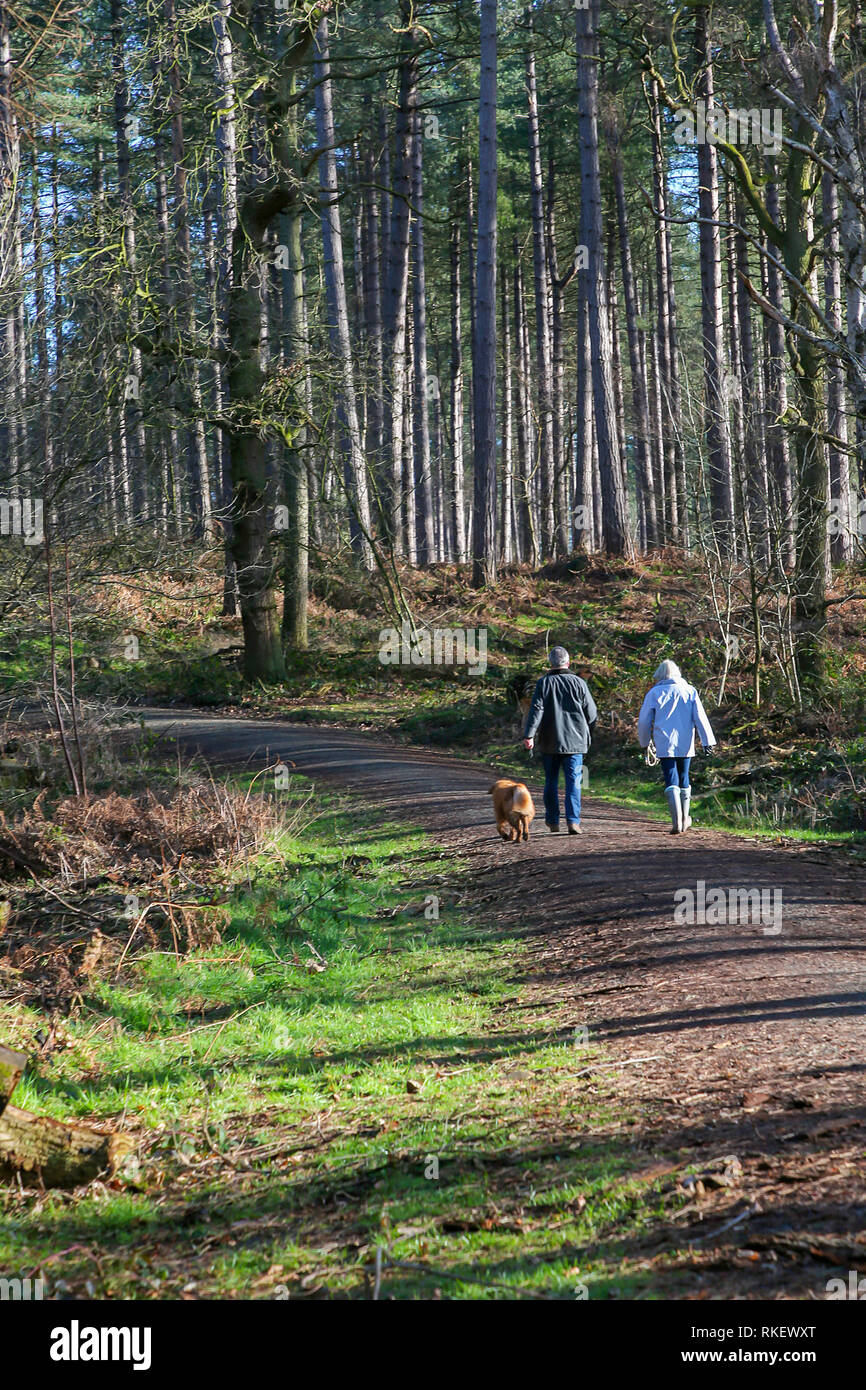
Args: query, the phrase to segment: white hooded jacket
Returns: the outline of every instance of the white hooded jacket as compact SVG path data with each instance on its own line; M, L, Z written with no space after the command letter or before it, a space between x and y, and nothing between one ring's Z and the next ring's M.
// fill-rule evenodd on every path
M659 757L690 757L694 755L696 729L705 748L716 745L716 739L697 691L683 679L663 679L652 687L645 698L639 715L638 736L641 747L647 747L652 738Z

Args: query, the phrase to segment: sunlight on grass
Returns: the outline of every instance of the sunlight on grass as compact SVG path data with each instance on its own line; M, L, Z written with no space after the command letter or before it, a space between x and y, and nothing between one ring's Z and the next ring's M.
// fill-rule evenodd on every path
M584 1250L581 1276L603 1293L612 1274L603 1250L588 1262L585 1251L602 1230L636 1229L653 1211L652 1186L629 1180L627 1151L586 1131L618 1123L604 1085L590 1077L597 1052L542 1024L515 1033L501 1005L512 994L523 948L462 913L463 871L413 829L365 825L336 806L297 838L284 837L231 897L231 923L218 944L178 959L172 952L147 951L126 963L119 977L93 983L83 1014L69 1026L69 1047L38 1063L20 1084L17 1102L47 1115L107 1120L139 1135L141 1173L78 1194L7 1199L0 1239L0 1269L48 1268L53 1287L117 1297L170 1297L189 1284L200 1295L281 1297L282 1286L304 1294L319 1283L337 1295L366 1296L375 1247L385 1250L389 1297L427 1297L445 1282L449 1297L574 1297L575 1260L570 1243ZM39 1023L39 1014L3 1005L3 1033L25 1045Z

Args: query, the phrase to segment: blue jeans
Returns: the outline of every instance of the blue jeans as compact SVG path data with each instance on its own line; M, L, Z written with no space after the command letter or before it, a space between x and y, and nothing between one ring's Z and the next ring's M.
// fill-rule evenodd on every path
M690 787L689 775L690 757L661 757L659 761L665 778L665 789L678 786L684 789Z
M544 801L546 823L558 825L560 817L558 784L560 768L564 771L565 791L565 809L566 821L573 824L579 824L581 811L581 776L583 754L543 754L542 759L545 771Z

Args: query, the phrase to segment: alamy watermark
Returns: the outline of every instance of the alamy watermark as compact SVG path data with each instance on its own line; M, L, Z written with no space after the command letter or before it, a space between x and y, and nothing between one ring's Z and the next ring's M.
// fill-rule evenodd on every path
M848 509L843 499L838 496L829 500L826 524L828 535L835 536L848 532L861 536L866 536L866 499L856 499L856 516L849 514Z
M828 1301L840 1300L866 1301L866 1277L860 1278L858 1271L849 1270L847 1282L841 1277L830 1278L825 1285Z
M98 1327L81 1325L78 1319L72 1319L69 1326L59 1326L52 1329L49 1353L52 1362L130 1362L134 1371L148 1370L152 1362L152 1329L148 1327L131 1326Z
M714 145L725 143L737 146L752 145L760 147L765 154L779 155L782 147L782 108L726 109L710 106L702 99L696 102L694 111L685 109L675 114L673 136L678 144Z
M487 628L452 629L448 628L422 629L413 636L410 622L404 621L400 630L392 627L380 630L378 659L382 665L427 666L444 666L465 665L469 675L484 675L487 668Z
M12 1278L0 1278L0 1301L42 1301L45 1297L45 1280L41 1278L31 1279Z
M698 880L694 888L678 888L674 894L674 922L678 925L714 924L743 925L762 925L764 935L779 935L782 929L782 889L731 887L727 889L719 887L707 888L705 880Z
M4 537L11 536L23 538L25 545L35 545L42 544L44 540L43 517L44 510L42 498L0 498L0 536Z

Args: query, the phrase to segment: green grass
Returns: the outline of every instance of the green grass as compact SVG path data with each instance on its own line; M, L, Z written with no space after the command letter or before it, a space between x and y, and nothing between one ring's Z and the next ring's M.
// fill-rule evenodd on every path
M137 1133L143 1158L139 1174L75 1195L22 1196L8 1188L0 1234L0 1269L7 1275L43 1270L54 1292L120 1297L323 1295L369 1297L376 1249L385 1257L382 1297L568 1297L647 1291L646 1275L623 1259L624 1244L648 1226L662 1209L656 1183L636 1175L629 1145L630 1117L618 1114L601 1052L535 1013L513 1010L523 949L520 939L502 935L473 911L465 872L412 827L384 827L334 802L298 839L282 838L233 895L231 925L220 944L185 957L149 951L91 989L84 1012L69 1026L70 1047L37 1064L16 1091L16 1103L48 1116L103 1119ZM0 1036L33 1052L39 1013L0 1006Z

